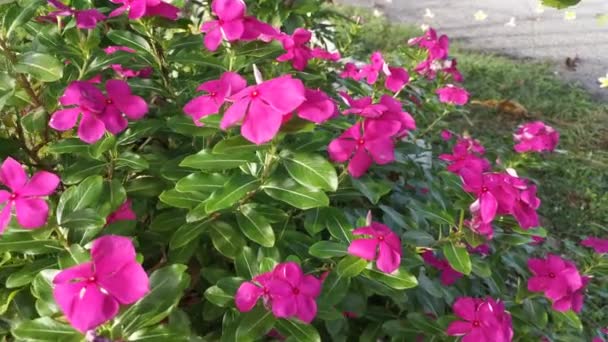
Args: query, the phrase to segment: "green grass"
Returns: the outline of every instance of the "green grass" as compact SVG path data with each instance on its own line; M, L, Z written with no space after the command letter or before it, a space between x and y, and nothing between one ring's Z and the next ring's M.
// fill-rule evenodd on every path
M527 109L527 116L515 116L500 111L495 107L468 105L469 115L450 117L442 126L460 132L468 131L491 149L498 149L502 154L513 147L512 133L520 123L533 120L542 120L555 127L561 133L561 140L556 153L533 158L526 165L528 171L526 175L539 183L539 194L543 202L540 210L545 226L558 236L578 239L585 235L600 234L604 236L608 235L608 106L595 101L584 89L563 82L554 76L550 64L462 50L455 41L451 53L457 60L465 79L464 85L470 92L473 100L517 101ZM383 18L372 17L365 10L345 9L350 17L360 17L363 24L355 33L357 38L346 48L355 56L368 56L372 51L381 50L393 60L400 60L395 48L404 45L408 38L422 34L419 29L403 25L388 24Z

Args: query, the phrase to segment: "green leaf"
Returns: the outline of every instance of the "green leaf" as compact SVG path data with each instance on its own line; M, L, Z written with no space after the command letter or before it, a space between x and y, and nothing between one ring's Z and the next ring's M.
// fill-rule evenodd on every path
M551 313L555 319L561 321L565 322L571 327L581 332L583 331L583 325L580 319L580 318L574 311L570 310L566 312L560 312L552 310Z
M183 115L170 117L167 121L168 128L175 132L186 136L197 137L204 137L209 136L215 134L218 130L215 128L207 127L203 127L195 125L191 118Z
M48 152L52 153L61 154L70 154L74 153L83 154L88 154L89 152L90 145L85 143L79 139L75 138L66 138L68 139L63 139L59 141L51 143L48 148Z
M334 305L340 303L347 293L350 286L351 278L342 277L336 272L330 272L326 279L323 281L323 285L322 290L318 303L322 303L326 305Z
M266 194L273 198L284 202L296 208L304 210L319 207L329 206L329 198L321 191L307 188L297 183L292 179L286 177L284 178L277 176L272 179L266 184L262 186Z
M285 167L292 178L302 185L307 187L329 191L336 191L338 184L338 179L335 169L331 163L319 155L307 153L282 153L283 162Z
M542 4L546 6L553 7L559 9L561 9L577 5L581 0L542 0Z
M117 30L112 30L107 33L107 37L115 44L129 47L138 51L140 56L151 63L148 64L154 64L153 60L151 53L152 49L146 40L142 37L136 34L129 31Z
M89 208L71 212L66 216L61 223L62 227L72 230L80 230L98 228L102 227L105 223L105 218L99 215L96 210Z
M210 193L223 188L224 185L228 179L225 175L217 173L208 174L200 172L198 173L194 173L180 179L177 183L175 187L176 190L182 192L191 192Z
M367 266L368 262L365 260L355 256L348 255L339 262L337 266L337 270L338 274L342 277L349 278L354 277L360 274Z
M58 240L50 239L35 240L29 232L20 232L18 233L4 234L0 240L0 253L9 252L20 252L26 254L38 254L55 253L63 250Z
M153 177L141 177L133 180L127 183L126 188L127 194L131 197L156 197L165 189L165 185L161 179Z
M223 170L232 168L236 168L255 159L255 153L236 153L228 155L219 155L210 153L209 150L203 150L196 154L186 157L179 165L183 167L189 167L202 170Z
M63 173L62 179L62 183L68 185L76 184L81 181L87 177L100 174L102 170L104 170L106 166L104 162L93 160L88 160L84 159L80 160L66 168Z
M234 300L234 296L228 293L216 285L215 285L206 289L203 295L207 300L217 306L222 307L226 306Z
M19 56L17 63L15 66L15 70L20 73L28 74L40 81L45 82L53 82L62 78L63 74L63 65L54 57L50 55L34 52L28 52Z
M457 246L451 242L443 246L443 252L446 258L452 267L457 271L464 274L469 275L472 270L472 264L468 253L466 248Z
M76 342L82 340L82 335L67 324L60 323L48 317L43 317L29 321L25 321L16 326L12 331L13 337L19 340L30 341L37 341Z
M237 340L256 340L262 337L272 329L277 320L272 313L272 311L266 309L262 306L258 306L249 312L242 314L242 318L237 329L236 334Z
M50 268L56 267L57 261L54 259L47 258L43 259L36 260L31 263L26 265L21 269L10 274L6 280L5 284L6 288L15 288L23 286L29 284L39 272L45 269Z
M184 290L190 285L190 278L187 272L187 266L178 264L174 264L154 271L150 277L150 291L146 296L136 303L125 310L115 319L112 327L113 331L121 331L123 336L132 334L139 329L157 324L167 317L179 303L183 295Z
M68 215L73 212L79 210L92 207L100 202L104 189L104 182L102 176L90 176L84 180L77 186L68 188L62 195L57 206L56 213L57 222L63 226L63 222Z
M95 143L89 146L89 151L92 157L97 159L105 152L111 149L116 145L116 139L115 135L111 134L106 134L104 137Z
M21 26L31 19L36 13L39 8L44 5L45 2L42 0L35 0L27 3L27 5L18 7L18 6L11 7L11 11L15 12L16 16L12 20L6 28L6 32L5 36L9 39L12 33L16 28Z
M333 237L345 243L350 243L352 239L352 233L353 227L347 219L343 212L339 209L330 207L331 208L321 208L320 213L321 221L327 228L332 236Z
M231 138L225 139L220 141L213 147L212 152L214 154L241 154L245 152L253 152L265 149L269 146L265 144L259 145L253 144L241 136L239 135Z
M276 322L275 326L280 333L285 336L289 337L293 337L294 340L300 342L320 342L321 340L319 333L313 325L301 323L293 320L287 320L281 319Z
M353 178L352 181L353 186L363 194L372 204L376 204L379 202L380 198L387 194L391 191L391 186L384 181L374 179L369 176L364 176L360 178Z
M175 342L186 342L190 340L190 336L186 335L182 332L173 330L168 327L164 326L157 326L155 327L142 329L135 332L128 337L125 341L160 342L164 342L168 341Z
M259 267L257 262L256 257L252 249L248 247L244 247L241 253L236 257L235 262L235 267L237 275L244 278L248 279L252 278L259 273Z
M240 228L244 235L251 240L265 247L273 247L275 242L275 237L273 229L265 217L256 211L252 205L244 205L240 207L240 211L236 215L237 221Z
M159 213L156 217L154 217L150 225L150 230L156 232L172 232L176 230L184 224L185 220L183 216L183 211L176 209L170 209Z
M225 222L221 221L216 221L211 225L210 234L213 245L220 253L229 258L234 259L242 250L246 244L244 239L241 236L232 226Z
M52 282L54 278L59 272L59 270L45 269L40 272L33 280L31 286L31 293L36 299L35 306L36 310L40 316L50 316L60 311L60 310L54 299Z
M203 194L190 192L179 192L176 190L172 189L170 190L166 190L161 193L159 197L160 201L168 205L178 208L183 208L188 209L192 208L196 206L207 198Z
M343 244L329 241L320 241L309 247L309 254L318 258L327 259L332 259L330 258L345 256L347 253L347 246Z
M412 288L417 286L418 282L415 276L408 272L405 268L402 267L397 270L389 274L383 272L375 269L367 269L363 272L365 276L371 279L377 280L396 290L400 290Z
M206 202L205 208L207 213L213 212L228 208L233 205L250 192L256 190L259 186L259 181L253 177L240 174L234 177L233 177L225 183L223 188L212 193Z
M116 164L116 167L126 167L135 170L139 171L148 169L150 166L147 160L142 157L142 156L129 151L125 151L115 160Z
M211 219L201 221L192 223L187 223L183 225L176 230L173 235L170 242L170 248L171 250L179 248L186 245L191 241L198 238L209 226Z

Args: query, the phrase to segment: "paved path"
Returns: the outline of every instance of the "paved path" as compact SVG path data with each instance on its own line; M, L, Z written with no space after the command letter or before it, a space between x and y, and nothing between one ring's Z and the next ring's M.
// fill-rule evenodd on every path
M608 22L601 25L596 18L601 14L608 14L608 0L584 0L576 7L568 9L576 14L576 20L565 20L566 11L539 6L537 0L337 0L338 3L375 8L384 13L392 20L416 25L427 24L460 41L462 45L468 48L501 53L518 57L530 57L540 59L549 59L555 61L555 72L566 80L578 82L598 97L608 100L608 89L600 89L596 79L608 73ZM568 70L565 66L566 57L574 58L576 55L580 60L575 71ZM482 21L476 20L474 14L481 9L488 17ZM427 7L434 16L425 15ZM506 25L513 19L515 25Z

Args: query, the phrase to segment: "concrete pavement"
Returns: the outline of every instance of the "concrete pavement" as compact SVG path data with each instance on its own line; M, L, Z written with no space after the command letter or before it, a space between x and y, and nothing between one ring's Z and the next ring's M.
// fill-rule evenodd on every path
M519 57L526 57L554 61L556 74L568 81L578 82L599 98L608 100L608 89L600 89L597 79L608 74L608 22L602 25L597 18L600 14L608 14L608 0L583 0L577 7L559 11L551 8L539 6L539 2L535 0L338 0L337 3L374 8L384 13L390 20L415 25L427 24L459 41L462 46L470 49L494 52ZM568 69L565 62L568 57L572 59L576 57L580 60L575 71ZM484 14L488 16L483 20L479 20Z

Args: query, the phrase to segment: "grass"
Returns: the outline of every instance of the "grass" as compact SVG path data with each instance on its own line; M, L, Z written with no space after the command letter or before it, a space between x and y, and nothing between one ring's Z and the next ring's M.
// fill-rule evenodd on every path
M525 166L530 171L525 175L539 182L539 194L543 202L540 212L545 226L558 236L579 239L584 235L608 235L608 106L595 101L584 89L563 82L556 78L549 63L530 61L464 50L455 41L451 54L458 59L458 64L465 78L464 86L470 91L472 99L487 105L474 104L468 105L469 115L450 117L444 126L459 132L467 131L487 146L507 152L513 146L512 133L520 123L533 120L542 120L556 128L562 134L557 153L532 158ZM356 34L358 40L347 47L354 56L368 56L371 52L379 50L388 55L395 51L395 47L402 46L408 38L422 34L419 29L403 25L388 24L383 18L372 17L365 10L347 9L349 15L360 18L364 23ZM506 100L515 101L526 110L518 114L502 110L495 105L488 105ZM393 53L392 57L398 60L399 56Z

